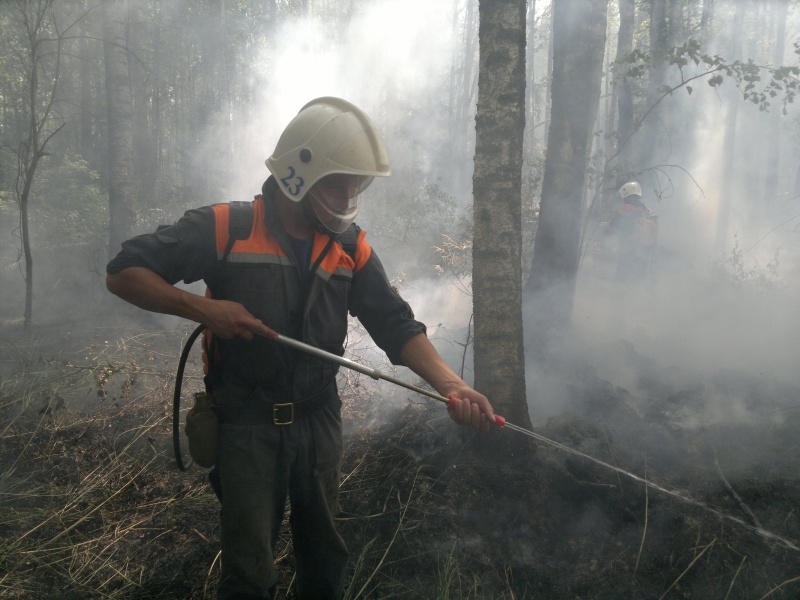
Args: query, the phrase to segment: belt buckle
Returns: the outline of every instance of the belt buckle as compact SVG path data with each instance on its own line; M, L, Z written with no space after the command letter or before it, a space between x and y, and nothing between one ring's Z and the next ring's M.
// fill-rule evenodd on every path
M277 403L273 405L273 423L278 426L282 426L291 425L294 419L294 403ZM288 419L282 420L280 414L279 416L279 411L287 408L289 409L289 415Z

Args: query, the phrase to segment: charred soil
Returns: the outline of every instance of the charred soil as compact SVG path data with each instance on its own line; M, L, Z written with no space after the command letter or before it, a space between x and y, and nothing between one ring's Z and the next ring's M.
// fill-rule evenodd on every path
M573 399L563 412L532 428L538 439L507 429L477 435L448 421L441 404L408 395L393 400L399 409L390 419L378 416L368 388L344 381L345 459L340 495L339 528L351 551L346 598L519 599L800 598L800 440L800 410L797 389L732 373L717 373L683 387L649 367L637 395L606 382L585 365L563 365L559 374ZM170 408L173 372L180 349L174 332L94 331L91 339L60 334L59 344L11 334L2 356L0 476L0 598L213 598L219 566L218 503L201 468L178 473L172 455ZM693 421L711 397L734 392L759 419ZM285 529L277 550L281 597L293 598L291 542ZM506 435L526 438L511 453L503 449Z

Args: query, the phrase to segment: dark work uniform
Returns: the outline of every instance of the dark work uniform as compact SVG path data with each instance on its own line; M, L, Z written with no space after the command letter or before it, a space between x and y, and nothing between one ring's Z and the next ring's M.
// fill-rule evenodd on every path
M277 579L272 558L288 494L291 509L290 520L297 567L297 597L304 599L341 598L348 552L334 525L342 454L341 405L336 387L336 364L258 337L249 342L239 339L214 341L212 363L206 378L220 421L217 464L222 500L222 574L217 598L271 598ZM401 364L400 351L411 337L426 330L423 324L415 320L409 306L392 290L380 262L360 231L354 260L327 235L317 232L310 243L290 239L278 221L269 183L265 185L266 197L255 199L253 229L249 238L235 242L226 260L222 261L227 246L229 205L221 204L188 211L174 226L128 240L106 269L111 274L133 266L150 268L170 283L205 280L211 297L239 302L271 329L340 356L344 351L348 312L357 317L394 364Z

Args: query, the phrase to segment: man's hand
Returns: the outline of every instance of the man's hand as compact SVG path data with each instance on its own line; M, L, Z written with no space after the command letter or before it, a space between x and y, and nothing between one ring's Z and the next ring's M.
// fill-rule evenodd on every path
M206 299L207 302L202 311L203 315L202 321L211 332L223 339L228 339L240 337L249 341L257 334L270 339L275 339L278 334L255 317L242 305L236 302L221 300Z
M448 397L450 401L447 408L450 418L455 422L460 424L469 425L476 429L483 431L488 431L494 421L494 412L487 398L473 389L467 387L457 392L451 393Z
M407 341L401 352L403 363L432 386L440 394L449 399L448 412L452 420L461 424L470 425L478 430L487 431L495 421L494 412L488 399L465 383L441 357L423 332L414 336Z

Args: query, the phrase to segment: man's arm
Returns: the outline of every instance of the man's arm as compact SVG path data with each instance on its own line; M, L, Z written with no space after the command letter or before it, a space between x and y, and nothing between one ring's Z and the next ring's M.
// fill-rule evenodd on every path
M224 339L239 337L246 339L252 339L254 333L273 339L277 334L257 319L239 303L223 300L217 300L198 295L178 288L170 284L154 271L144 267L130 267L118 272L107 275L106 284L109 291L126 301L148 311L174 315L204 324L210 331Z
M488 399L465 383L443 359L424 333L419 333L408 339L401 351L401 357L404 364L427 382L441 395L453 400L448 407L449 416L457 423L468 424L477 429L486 431L495 420L493 409Z

